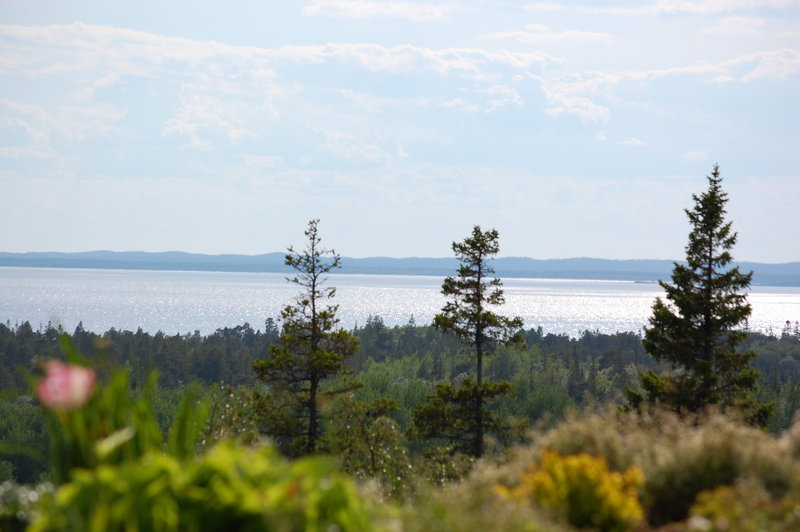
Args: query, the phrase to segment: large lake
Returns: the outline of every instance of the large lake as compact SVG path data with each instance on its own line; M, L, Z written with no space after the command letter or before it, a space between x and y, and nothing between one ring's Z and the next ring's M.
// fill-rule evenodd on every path
M298 292L298 287L288 284L283 274L253 273L28 268L0 267L0 321L14 325L28 320L35 328L51 322L71 332L80 320L88 331L103 332L109 329L160 331L170 334L210 333L221 327L233 327L248 322L256 329L262 329L266 317L278 318L281 310ZM506 278L503 282L507 301L501 313L523 317L526 327L542 327L545 332L565 333L575 337L586 329L607 333L641 330L651 312L652 302L663 293L658 285L619 281L530 279ZM441 277L336 274L329 276L329 284L337 287L336 302L343 327L363 325L369 316L381 316L387 325L405 325L412 315L418 325L429 324L444 302L440 293ZM800 321L800 287L779 287L757 286L750 291L749 300L753 307L750 326L754 330L779 333L786 321Z

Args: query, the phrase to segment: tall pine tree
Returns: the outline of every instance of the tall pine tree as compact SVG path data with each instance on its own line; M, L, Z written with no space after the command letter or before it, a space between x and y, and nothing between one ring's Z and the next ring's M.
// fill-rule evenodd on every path
M322 433L320 398L345 390L323 390L322 386L327 379L347 373L344 359L355 354L358 348L358 340L350 333L337 327L338 321L336 314L338 306L325 303L335 295L335 287L325 287L326 274L341 266L339 255L322 247L317 227L319 220L311 220L305 233L307 240L306 249L297 253L291 246L284 262L296 271L296 275L288 280L302 289L293 304L286 306L280 314L283 322L279 343L271 346L268 359L255 361L253 367L258 377L269 386L269 393L256 397L256 410L260 417L264 432L273 437L288 455L301 455L315 452Z
M436 328L453 334L473 348L476 359L476 379L466 378L457 389L453 384L437 384L436 393L414 411L415 434L422 438L443 438L456 445L457 449L477 457L483 456L485 431L498 430L501 424L486 408L486 401L510 393L510 383L484 383L483 378L484 357L492 353L498 345L521 339L515 334L522 326L522 318L510 318L496 314L492 309L505 303L500 279L491 277L495 271L489 262L499 251L497 230L482 231L479 226L475 226L470 237L461 242L453 242L452 249L460 263L457 277L447 277L442 284L442 293L450 299L434 319Z
M763 425L770 414L770 406L756 406L750 396L756 387L758 372L750 367L750 362L757 354L753 351L736 351L747 335L744 329L751 312L745 293L751 282L752 272L744 273L732 265L731 249L736 243L737 235L725 219L728 196L722 189L719 168L717 164L708 178L708 189L700 195L693 195L694 207L685 211L692 227L686 249L686 264L674 263L671 283L660 281L667 301L657 297L643 340L644 349L657 360L671 364L671 372L659 375L651 371L641 374L642 392L628 390L629 403L638 409L644 401L665 406L680 414L697 412L710 404L743 409L752 422Z

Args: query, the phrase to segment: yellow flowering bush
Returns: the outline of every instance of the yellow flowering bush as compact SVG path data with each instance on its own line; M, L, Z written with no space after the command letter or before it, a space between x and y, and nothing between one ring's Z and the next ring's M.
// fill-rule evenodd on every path
M623 473L609 471L605 459L584 454L561 456L554 451L546 450L542 452L539 466L532 465L529 470L521 475L518 484L512 487L498 486L494 489L500 496L517 501L528 501L550 509L556 515L576 527L594 527L603 531L613 532L629 530L643 519L644 512L637 496L637 488L645 481L640 469L631 466Z

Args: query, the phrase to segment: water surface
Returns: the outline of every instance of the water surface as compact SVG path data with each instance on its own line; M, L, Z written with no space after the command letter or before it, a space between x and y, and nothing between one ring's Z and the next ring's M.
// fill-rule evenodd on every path
M281 310L299 292L298 287L287 283L283 274L261 273L27 268L0 268L0 321L16 324L28 320L35 328L51 322L71 332L80 321L87 330L103 332L111 328L129 330L162 331L169 334L210 333L221 327L233 327L247 322L261 330L267 317L278 318ZM659 285L622 281L529 279L503 279L507 303L500 312L524 318L525 328L541 326L545 332L564 333L575 336L586 329L606 333L641 330L650 314L653 301L663 293ZM365 323L369 316L381 316L387 325L404 325L413 316L417 324L429 324L446 300L440 293L442 278L419 276L334 274L329 276L329 284L337 287L336 299L342 325L348 328ZM748 295L754 310L749 325L754 330L779 333L785 322L800 320L800 287L779 287L757 286Z

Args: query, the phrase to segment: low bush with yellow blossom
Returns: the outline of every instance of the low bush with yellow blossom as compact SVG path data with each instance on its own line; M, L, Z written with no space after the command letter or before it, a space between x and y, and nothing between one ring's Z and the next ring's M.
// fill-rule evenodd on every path
M584 454L561 456L552 450L543 450L538 467L532 464L529 470L521 475L517 485L510 487L499 485L494 490L502 497L519 501L527 501L550 509L556 517L564 520L575 527L593 527L605 532L624 532L642 521L644 512L637 496L637 489L644 481L641 471L632 466L623 473L609 471L605 459Z

